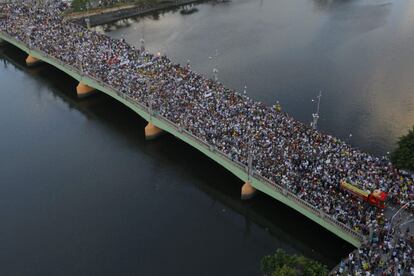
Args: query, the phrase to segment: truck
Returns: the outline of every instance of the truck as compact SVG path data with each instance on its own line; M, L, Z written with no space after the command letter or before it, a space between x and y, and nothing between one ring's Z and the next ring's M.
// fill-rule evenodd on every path
M385 203L388 195L389 194L385 192L380 190L381 189L376 189L372 191L367 191L360 188L343 180L340 183L340 188L343 190L360 199L367 202L372 205L377 207L381 209L385 209Z

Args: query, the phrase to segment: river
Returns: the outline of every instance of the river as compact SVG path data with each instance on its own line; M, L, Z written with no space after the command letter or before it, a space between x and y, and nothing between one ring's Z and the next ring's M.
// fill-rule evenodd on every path
M30 69L24 66L24 55L12 46L0 47L0 206L0 273L8 275L260 275L260 258L280 248L314 258L332 267L353 247L264 194L245 202L240 201L240 181L200 153L169 135L148 143L143 136L144 120L102 93L87 99L76 99L74 80L48 65ZM175 11L122 21L98 29L137 45L142 36L149 51L165 53L175 61L184 64L189 60L194 70L211 76L213 68L218 68L220 81L242 92L245 86L248 95L269 105L280 101L284 110L303 122L309 122L316 107L312 100L322 91L319 127L324 131L346 140L355 146L374 154L384 154L392 149L397 138L414 124L413 67L411 60L414 50L410 45L414 40L410 15L414 8L410 1L335 1L287 0L275 1L236 0L219 4L207 3L194 6L199 10L187 16Z

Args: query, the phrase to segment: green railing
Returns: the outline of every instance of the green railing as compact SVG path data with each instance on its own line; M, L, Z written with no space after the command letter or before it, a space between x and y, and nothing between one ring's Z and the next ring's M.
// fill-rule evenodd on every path
M253 187L291 207L351 244L358 247L365 241L365 237L344 224L336 220L329 215L289 191L284 187L277 184L272 181L261 176L254 172L252 176L248 175L247 166L230 158L224 153L199 138L190 132L178 126L166 118L158 114L153 112L147 107L141 103L135 100L128 95L120 92L117 88L113 87L94 77L81 74L76 68L48 55L39 49L29 48L23 42L11 37L3 32L0 32L0 38L14 45L32 56L50 64L61 70L77 80L81 81L87 85L103 92L121 102L133 110L144 119L150 122L161 129L173 135L197 149L227 169L243 181L249 181Z

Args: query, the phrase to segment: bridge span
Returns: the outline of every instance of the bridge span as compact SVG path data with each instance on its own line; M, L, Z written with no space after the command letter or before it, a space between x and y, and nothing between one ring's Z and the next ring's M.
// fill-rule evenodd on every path
M103 92L131 109L149 123L145 128L145 134L148 139L156 138L163 131L171 134L195 148L225 168L239 178L244 184L241 190L241 198L249 198L258 190L287 205L354 246L359 247L364 242L365 238L362 234L355 231L297 196L284 187L265 178L259 175L255 172L249 172L249 168L241 163L231 159L225 154L213 146L208 144L186 130L178 126L166 118L137 101L126 94L121 92L102 81L87 75L81 73L78 69L59 60L38 49L29 46L4 32L0 32L0 39L1 39L15 46L28 54L26 61L28 66L34 66L41 62L45 62L59 69L78 81L77 92L81 97L97 91Z

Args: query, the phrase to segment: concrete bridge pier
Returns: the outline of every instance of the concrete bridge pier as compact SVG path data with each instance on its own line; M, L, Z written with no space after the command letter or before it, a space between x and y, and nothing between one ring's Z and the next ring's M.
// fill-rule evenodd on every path
M96 91L96 89L85 84L81 81L76 88L77 94L79 98L81 98L86 97L95 93Z
M32 67L37 65L43 61L41 60L36 58L30 55L28 55L28 57L26 59L26 63L28 67Z
M251 184L250 182L245 182L241 189L241 198L242 200L246 200L250 199L256 195L257 191Z
M151 140L156 138L160 136L163 132L163 130L157 127L150 122L148 122L147 126L145 128L145 136L146 140Z

